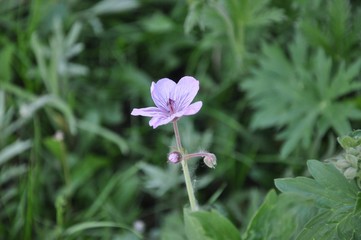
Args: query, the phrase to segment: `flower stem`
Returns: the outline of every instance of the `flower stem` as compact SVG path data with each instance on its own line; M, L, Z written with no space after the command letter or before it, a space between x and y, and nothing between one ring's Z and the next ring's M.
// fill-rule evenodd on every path
M195 197L191 179L190 175L187 161L183 161L185 160L181 161L184 176L185 180L186 187L189 199L191 210L194 211L198 210L198 207L197 202ZM174 121L173 122L173 127L175 135L178 151L184 154L184 152L182 146L178 128L177 124L177 120L176 120Z

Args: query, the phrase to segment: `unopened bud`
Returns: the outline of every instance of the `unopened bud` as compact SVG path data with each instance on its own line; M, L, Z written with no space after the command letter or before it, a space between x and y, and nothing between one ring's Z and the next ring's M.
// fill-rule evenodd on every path
M349 167L351 168L347 168L344 173L344 175L347 179L351 179L350 180L355 178L357 174L357 169L355 168Z
M350 167L350 163L345 159L341 158L343 159L340 159L336 161L335 165L338 169L342 170L346 168Z
M354 155L358 155L360 152L360 151L359 147L354 147L356 148L350 148L346 149L346 153Z
M346 154L346 160L353 166L351 167L357 168L358 162L358 158L355 156L351 154Z
M181 160L182 162L182 155L181 153L177 151L174 151L168 154L168 161L175 164L180 162Z
M215 155L211 153L209 153L205 155L203 159L204 163L210 168L215 168L216 164L217 164L217 160Z

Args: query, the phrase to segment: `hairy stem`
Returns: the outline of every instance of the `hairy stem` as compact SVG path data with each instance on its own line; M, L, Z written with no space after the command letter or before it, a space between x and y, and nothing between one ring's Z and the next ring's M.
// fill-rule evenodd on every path
M181 161L184 176L185 180L186 187L189 199L191 210L194 211L198 210L198 207L197 202L195 197L191 179L189 170L188 166L187 161ZM177 147L178 151L184 154L184 152L182 146L178 128L176 120L174 121L173 122L173 127L175 135Z

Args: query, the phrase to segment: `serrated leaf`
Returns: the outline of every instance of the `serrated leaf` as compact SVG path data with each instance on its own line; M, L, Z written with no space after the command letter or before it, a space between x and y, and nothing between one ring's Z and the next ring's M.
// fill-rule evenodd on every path
M350 120L361 118L361 113L353 101L347 98L359 90L361 85L357 80L357 75L361 70L359 60L347 64L334 61L320 48L314 53L310 53L311 48L301 36L297 35L286 53L278 45L263 45L262 50L263 56L260 60L259 66L251 70L252 75L241 84L255 110L251 127L256 128L266 128L273 127L281 130L277 137L284 141L281 151L281 157L287 157L297 149L303 149L306 153L316 137L320 139L332 129L339 134L344 134L351 130Z
M331 240L346 239L358 239L354 236L360 236L361 234L360 224L361 216L360 214L354 214L349 211L339 211L336 208L335 211L323 211L315 217L310 220L306 225L303 231L298 235L297 240L304 240L315 239L326 240L333 239Z
M316 196L320 194L323 190L319 184L315 181L312 179L304 177L298 177L294 178L289 178L275 179L275 186L282 192L292 192L297 193L303 195L307 197L311 195L312 196Z
M312 179L303 177L292 178L276 179L275 182L276 187L283 192L293 192L305 197L311 198L316 202L320 204L324 207L328 207L330 208L335 205L354 203L357 191L357 187L354 182L349 182L335 167L329 164L325 164L315 160L309 160L307 163L311 174L316 179Z
M316 160L308 160L307 164L309 171L316 181L324 188L334 189L342 191L346 195L354 198L356 193L359 191L356 185L353 181L348 181L334 166L330 164L326 164Z
M359 190L353 181L348 181L333 165L324 163L314 160L309 160L307 163L309 170L314 179L299 177L291 179L279 179L275 180L275 184L281 191L295 193L303 198L308 198L312 199L315 207L319 209L319 213L308 222L297 238L301 240L312 239L354 239L353 236L359 236L361 232L359 225L361 218L361 213L357 211L359 202Z
M329 239L329 235L332 231L332 230L331 226L323 227L325 221L330 218L331 214L330 212L325 212L321 214L320 214L309 222L303 231L297 236L297 240L303 240L318 239L323 240ZM326 237L324 238L321 237Z
M294 129L292 129L292 133L290 137L287 139L282 147L281 152L281 157L284 158L288 156L297 145L302 138L304 138L306 132L310 131L312 128L318 116L318 111L314 111L307 114L307 115L300 124L296 125Z
M162 196L170 190L179 185L183 180L182 176L175 177L180 167L176 165L168 165L167 169L155 166L150 164L144 163L139 163L139 167L145 174L145 187L149 192L149 193L158 197Z
M189 240L235 240L240 239L240 233L232 223L226 218L220 215L218 212L214 211L211 212L201 211L192 212L184 208L184 214L185 228L186 234Z

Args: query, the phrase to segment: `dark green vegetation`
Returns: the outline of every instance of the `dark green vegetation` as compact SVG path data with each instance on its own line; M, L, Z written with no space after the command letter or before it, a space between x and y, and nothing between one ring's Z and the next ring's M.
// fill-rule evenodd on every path
M333 0L273 0L191 0L187 1L165 0L144 1L124 0L83 1L79 0L34 0L30 1L1 0L0 8L0 239L140 239L187 239L185 231L192 222L202 225L203 212L190 216L183 222L183 208L188 202L179 166L167 164L166 157L170 146L174 146L171 126L163 126L154 130L147 125L149 119L129 116L132 108L153 105L149 92L151 82L166 77L176 80L185 75L192 75L200 81L201 88L196 100L203 100L203 108L197 115L182 119L179 123L184 144L189 151L207 149L217 155L218 163L216 170L209 169L200 161L191 166L196 176L196 196L205 209L218 209L209 216L217 218L220 213L232 222L243 236L256 239L268 236L281 239L277 232L255 236L251 228L278 229L292 236L296 224L283 215L278 218L289 224L279 228L279 222L264 228L267 223L253 216L268 190L274 187L274 178L307 175L306 159L328 159L341 151L335 137L361 127L361 5L359 1ZM279 197L284 206L293 205L285 196L299 190L291 180L278 180L277 185L284 193L278 196L273 192L269 193L262 207L267 210ZM310 169L334 170L310 162ZM329 209L338 208L337 203L324 201ZM336 212L326 211L319 213L333 218ZM356 193L352 188L351 204L344 207L353 206ZM275 215L283 213L277 204ZM318 173L310 172L315 178L316 185ZM142 223L146 226L144 232L140 231ZM305 231L303 237L307 239L309 232ZM232 227L228 234L235 234Z

